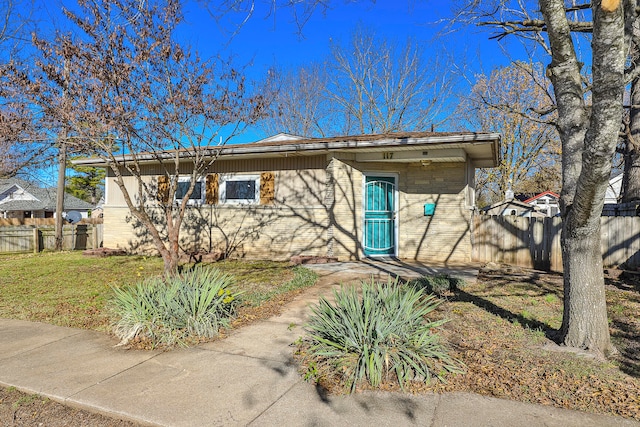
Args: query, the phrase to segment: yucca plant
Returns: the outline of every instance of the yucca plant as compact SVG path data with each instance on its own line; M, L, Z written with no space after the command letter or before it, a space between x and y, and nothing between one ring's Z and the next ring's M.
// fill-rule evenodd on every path
M165 345L184 344L191 339L215 337L219 333L219 329L228 325L236 310L239 293L232 290L234 279L218 270L198 266L193 269L168 278L152 278L134 286L122 288L113 288L114 292L111 308L114 320L112 324L114 333L121 339L121 346L136 337L143 337L155 345Z
M402 388L410 381L428 381L434 376L443 380L446 372L463 373L463 364L447 354L447 350L440 342L433 330L447 321L427 321L427 315L433 311L440 302L433 296L426 296L421 289L399 286L397 282L377 283L373 281L361 283L361 296L355 287L345 288L334 292L335 302L330 302L325 298L321 298L318 304L311 307L312 315L307 325L306 354L320 365L329 365L344 375L345 383L352 393L361 381L368 381L372 387L378 387L383 380L396 380Z

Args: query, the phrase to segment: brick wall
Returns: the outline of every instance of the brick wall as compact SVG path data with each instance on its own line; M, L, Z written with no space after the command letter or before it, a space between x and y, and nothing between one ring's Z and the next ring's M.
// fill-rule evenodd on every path
M470 227L471 210L467 206L467 173L465 163L436 163L426 166L418 164L386 163L358 163L348 159L333 159L333 167L335 183L335 207L333 216L336 224L334 231L335 245L333 249L334 255L343 258L352 259L362 257L362 226L363 216L362 195L364 174L387 173L398 173L398 222L398 257L405 259L463 262L468 262L471 258ZM424 217L424 203L436 203L436 208L434 217Z
M271 205L207 205L189 208L182 234L182 246L190 250L220 250L232 256L277 259L286 259L295 254L323 256L335 256L342 260L362 258L363 176L368 173L396 173L398 177L398 254L400 258L430 261L468 262L471 258L470 229L471 212L468 208L468 172L464 163L434 163L430 165L399 163L359 163L348 156L337 157L322 157L282 160L261 163L257 161L241 165L242 172L259 173L265 170L273 171L275 178L275 199ZM111 182L104 214L104 243L106 247L117 247L142 251L154 248L142 233L138 237L131 221L127 221L129 214L116 186ZM436 203L436 208L434 217L424 216L424 203ZM241 166L237 163L217 166L225 171Z

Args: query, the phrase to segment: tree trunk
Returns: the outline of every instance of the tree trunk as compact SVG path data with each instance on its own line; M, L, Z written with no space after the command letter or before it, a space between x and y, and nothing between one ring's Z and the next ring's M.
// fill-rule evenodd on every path
M58 165L58 176L57 181L56 202L55 235L55 251L63 251L63 232L64 220L62 215L64 210L65 175L66 173L66 132L62 137L59 144Z
M561 194L563 230L564 309L559 341L568 346L583 348L605 355L615 350L610 341L600 246L600 219L622 116L622 103L624 88L624 67L625 59L623 5L618 1L592 3L593 27L592 45L593 53L592 73L593 77L591 107L587 108L584 103L580 68L567 19L563 0L540 0L541 10L544 16L552 52L552 61L548 69L558 106L558 127L562 143L563 187Z
M576 227L570 215L564 222L562 241L564 272L564 312L562 324L560 331L560 338L563 344L573 347L585 348L603 354L608 354L615 350L611 345L607 315L603 273L602 255L600 249L600 231L599 220L595 229L588 227Z
M167 251L167 253L162 253L163 262L164 268L164 276L172 276L178 272L179 260L175 253L170 253L172 252Z
M172 209L166 211L167 233L167 241L168 250L166 256L163 255L163 258L165 270L165 275L172 275L178 273L178 268L180 252L179 241L179 235L181 223L180 216L182 212L178 214L178 218L174 218L174 211ZM189 195L185 195L185 199L188 199Z
M622 188L621 202L624 203L635 201L640 201L640 146L632 146L628 141L625 155ZM640 131L636 137L640 138Z

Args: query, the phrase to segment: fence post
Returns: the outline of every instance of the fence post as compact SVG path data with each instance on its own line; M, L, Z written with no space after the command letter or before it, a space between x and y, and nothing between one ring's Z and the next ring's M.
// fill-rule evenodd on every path
M98 233L97 224L92 224L92 249L97 249L98 247Z
M33 229L33 243L34 253L39 253L40 250L39 245L39 230L37 226Z

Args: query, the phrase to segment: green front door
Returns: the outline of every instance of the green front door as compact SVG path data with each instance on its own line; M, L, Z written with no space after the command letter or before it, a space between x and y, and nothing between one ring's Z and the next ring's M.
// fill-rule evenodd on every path
M374 256L395 255L395 178L391 177L366 176L365 180L364 199L364 254L367 256Z

